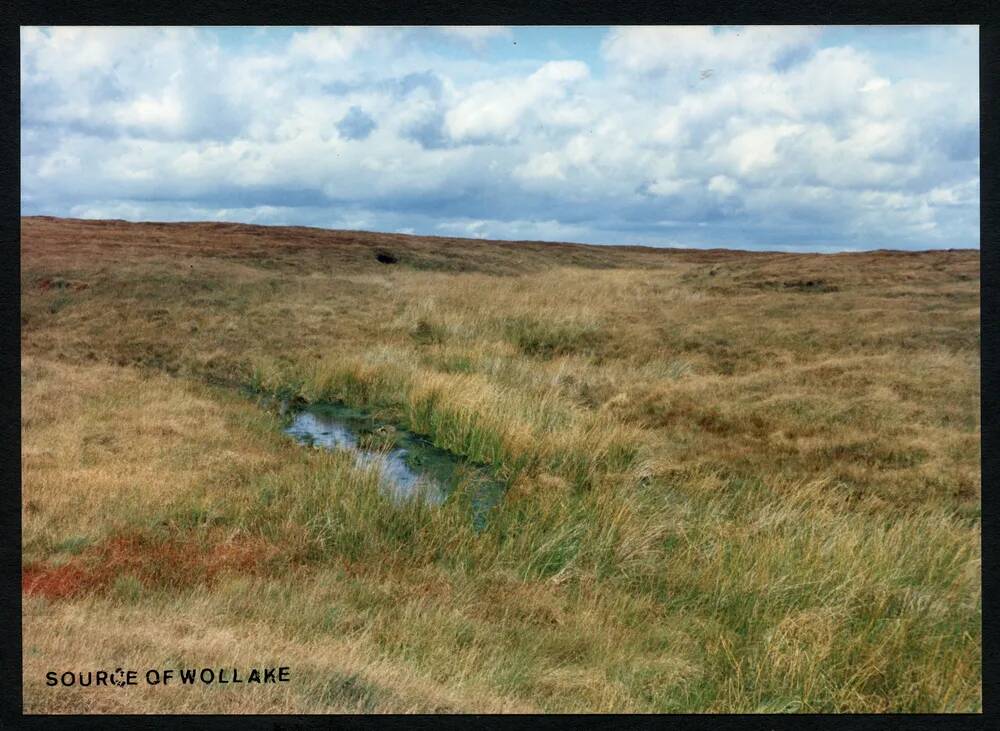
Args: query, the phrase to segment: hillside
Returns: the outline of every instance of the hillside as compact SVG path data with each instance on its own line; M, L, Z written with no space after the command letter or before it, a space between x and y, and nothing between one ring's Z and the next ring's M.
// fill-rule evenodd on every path
M967 250L820 255L492 241L217 223L136 223L28 217L21 219L21 340L25 711L240 712L395 711L980 711L981 707L979 252ZM497 475L507 494L480 531L458 497L438 506L394 503L344 454L300 447L283 434L287 405L330 401L369 412ZM133 688L105 693L45 686L49 668L261 665L291 665L293 682L248 693L216 688Z

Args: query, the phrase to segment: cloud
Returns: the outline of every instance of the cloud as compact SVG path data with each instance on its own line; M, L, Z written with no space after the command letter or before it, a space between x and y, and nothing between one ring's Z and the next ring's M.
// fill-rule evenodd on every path
M602 53L609 62L628 72L646 72L669 70L688 73L694 70L704 71L735 67L746 68L768 67L802 51L806 47L814 43L819 30L800 26L794 27L768 26L733 28L714 28L706 26L679 26L657 27L628 26L612 29L602 45Z
M449 110L445 117L446 128L452 139L474 141L510 139L520 131L519 125L528 115L544 113L544 106L564 97L573 84L587 78L589 71L585 63L575 61L553 61L547 63L526 78L475 83L461 101Z
M347 61L374 36L372 29L361 27L323 27L293 34L289 47L289 54L321 63L342 62Z
M21 28L21 126L22 210L27 213L175 220L236 220L494 237L614 243L816 249L979 245L978 49L975 28L864 29L764 28L612 28L589 51L567 42L578 58L547 58L551 44L522 43L514 56L489 41L520 37L516 29L465 27L460 29L354 28L249 31L237 44L206 28Z
M717 193L722 196L728 196L734 194L738 189L738 184L732 179L724 175L715 175L708 182L708 190Z
M447 37L458 39L477 49L481 49L491 40L498 38L510 38L514 35L509 28L502 26L442 26L435 29Z
M348 112L337 124L337 129L344 138L352 140L362 140L368 137L377 126L377 124L374 119L358 106L352 106Z

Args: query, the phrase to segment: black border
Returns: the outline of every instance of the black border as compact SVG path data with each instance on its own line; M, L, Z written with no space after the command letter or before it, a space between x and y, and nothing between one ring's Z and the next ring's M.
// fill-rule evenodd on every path
M1000 62L1000 28L988 1L810 0L793 4L771 0L753 3L721 2L712 7L700 0L665 3L652 0L623 0L605 5L594 1L553 0L547 3L482 1L474 5L455 0L425 0L407 5L362 2L323 4L301 0L284 0L280 4L237 0L209 0L187 9L168 2L37 0L15 10L14 25L5 24L0 49L0 113L4 133L0 138L0 170L5 184L0 189L0 241L4 263L0 268L0 344L5 387L0 398L4 411L0 431L4 444L0 555L4 590L0 599L0 677L7 684L0 693L0 728L159 728L192 723L199 728L311 728L336 722L345 726L392 725L427 729L443 723L484 726L562 725L596 728L658 727L665 723L691 728L800 728L804 726L869 729L893 727L920 729L997 727L998 702L995 693L1000 652L994 584L998 566L998 500L991 489L1000 470L999 368L995 326L1000 307L1000 253L992 243L1000 234L1000 191L993 173L998 156L996 70ZM983 714L933 715L879 715L583 716L360 716L22 716L20 553L20 143L19 25L284 25L319 24L415 25L446 24L566 25L613 24L980 24L981 185L981 353L983 508L982 512L983 604Z
M998 356L997 317L1000 312L1000 251L995 244L1000 238L1000 190L996 176L1000 147L997 140L997 68L1000 63L1000 27L991 24L980 27L980 149L981 277L980 281L981 361L981 432L982 485L992 487L1000 473L1000 362ZM983 712L995 716L1000 709L996 695L988 692L992 686L995 691L1000 663L1000 630L997 620L996 580L998 568L998 498L993 489L982 491L982 519L981 523L983 614Z
M318 3L307 0L282 0L281 4L238 0L209 0L181 9L165 1L139 3L122 0L76 3L65 0L35 0L21 10L19 22L24 25L62 24L66 25L113 24L243 25L248 24L292 25L314 24L375 25L493 24L512 25L709 24L983 24L995 4L985 0L950 1L946 0L804 0L794 3L771 0L708 3L695 0L675 0L669 3L655 0L625 0L603 3L596 0L551 0L544 2L487 0L471 3L460 0L423 0L406 3Z

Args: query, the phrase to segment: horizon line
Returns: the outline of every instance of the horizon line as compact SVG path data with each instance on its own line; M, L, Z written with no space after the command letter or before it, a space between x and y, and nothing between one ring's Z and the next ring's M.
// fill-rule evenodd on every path
M21 214L20 219L43 219L92 223L125 223L135 225L224 225L282 229L302 229L331 232L372 234L405 238L454 240L483 243L506 244L544 244L621 249L631 249L681 251L727 251L751 254L789 254L831 256L849 254L884 253L914 254L940 252L946 253L967 252L981 252L981 246L964 246L941 248L911 249L889 248L884 247L827 251L765 249L751 249L722 246L699 246L693 245L681 246L666 244L660 246L644 244L589 243L557 240L525 239L502 239L410 233L362 229L345 229L295 224L269 224L237 221L203 220L164 221L160 220L134 220L118 218L82 218L44 214Z

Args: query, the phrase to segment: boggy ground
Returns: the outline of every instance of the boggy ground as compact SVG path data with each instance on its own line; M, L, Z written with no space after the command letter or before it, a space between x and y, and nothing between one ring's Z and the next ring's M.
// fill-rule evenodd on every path
M29 712L623 711L981 711L979 324L978 252L874 253L828 256L504 243L222 224L140 224L25 218L21 220L24 709ZM462 494L442 507L394 504L348 455L303 449L280 433L281 418L240 394L242 385L284 397L343 400L432 438L437 445L490 465L511 487L484 531L474 531ZM256 687L50 688L44 682L49 670L290 665L291 683Z

